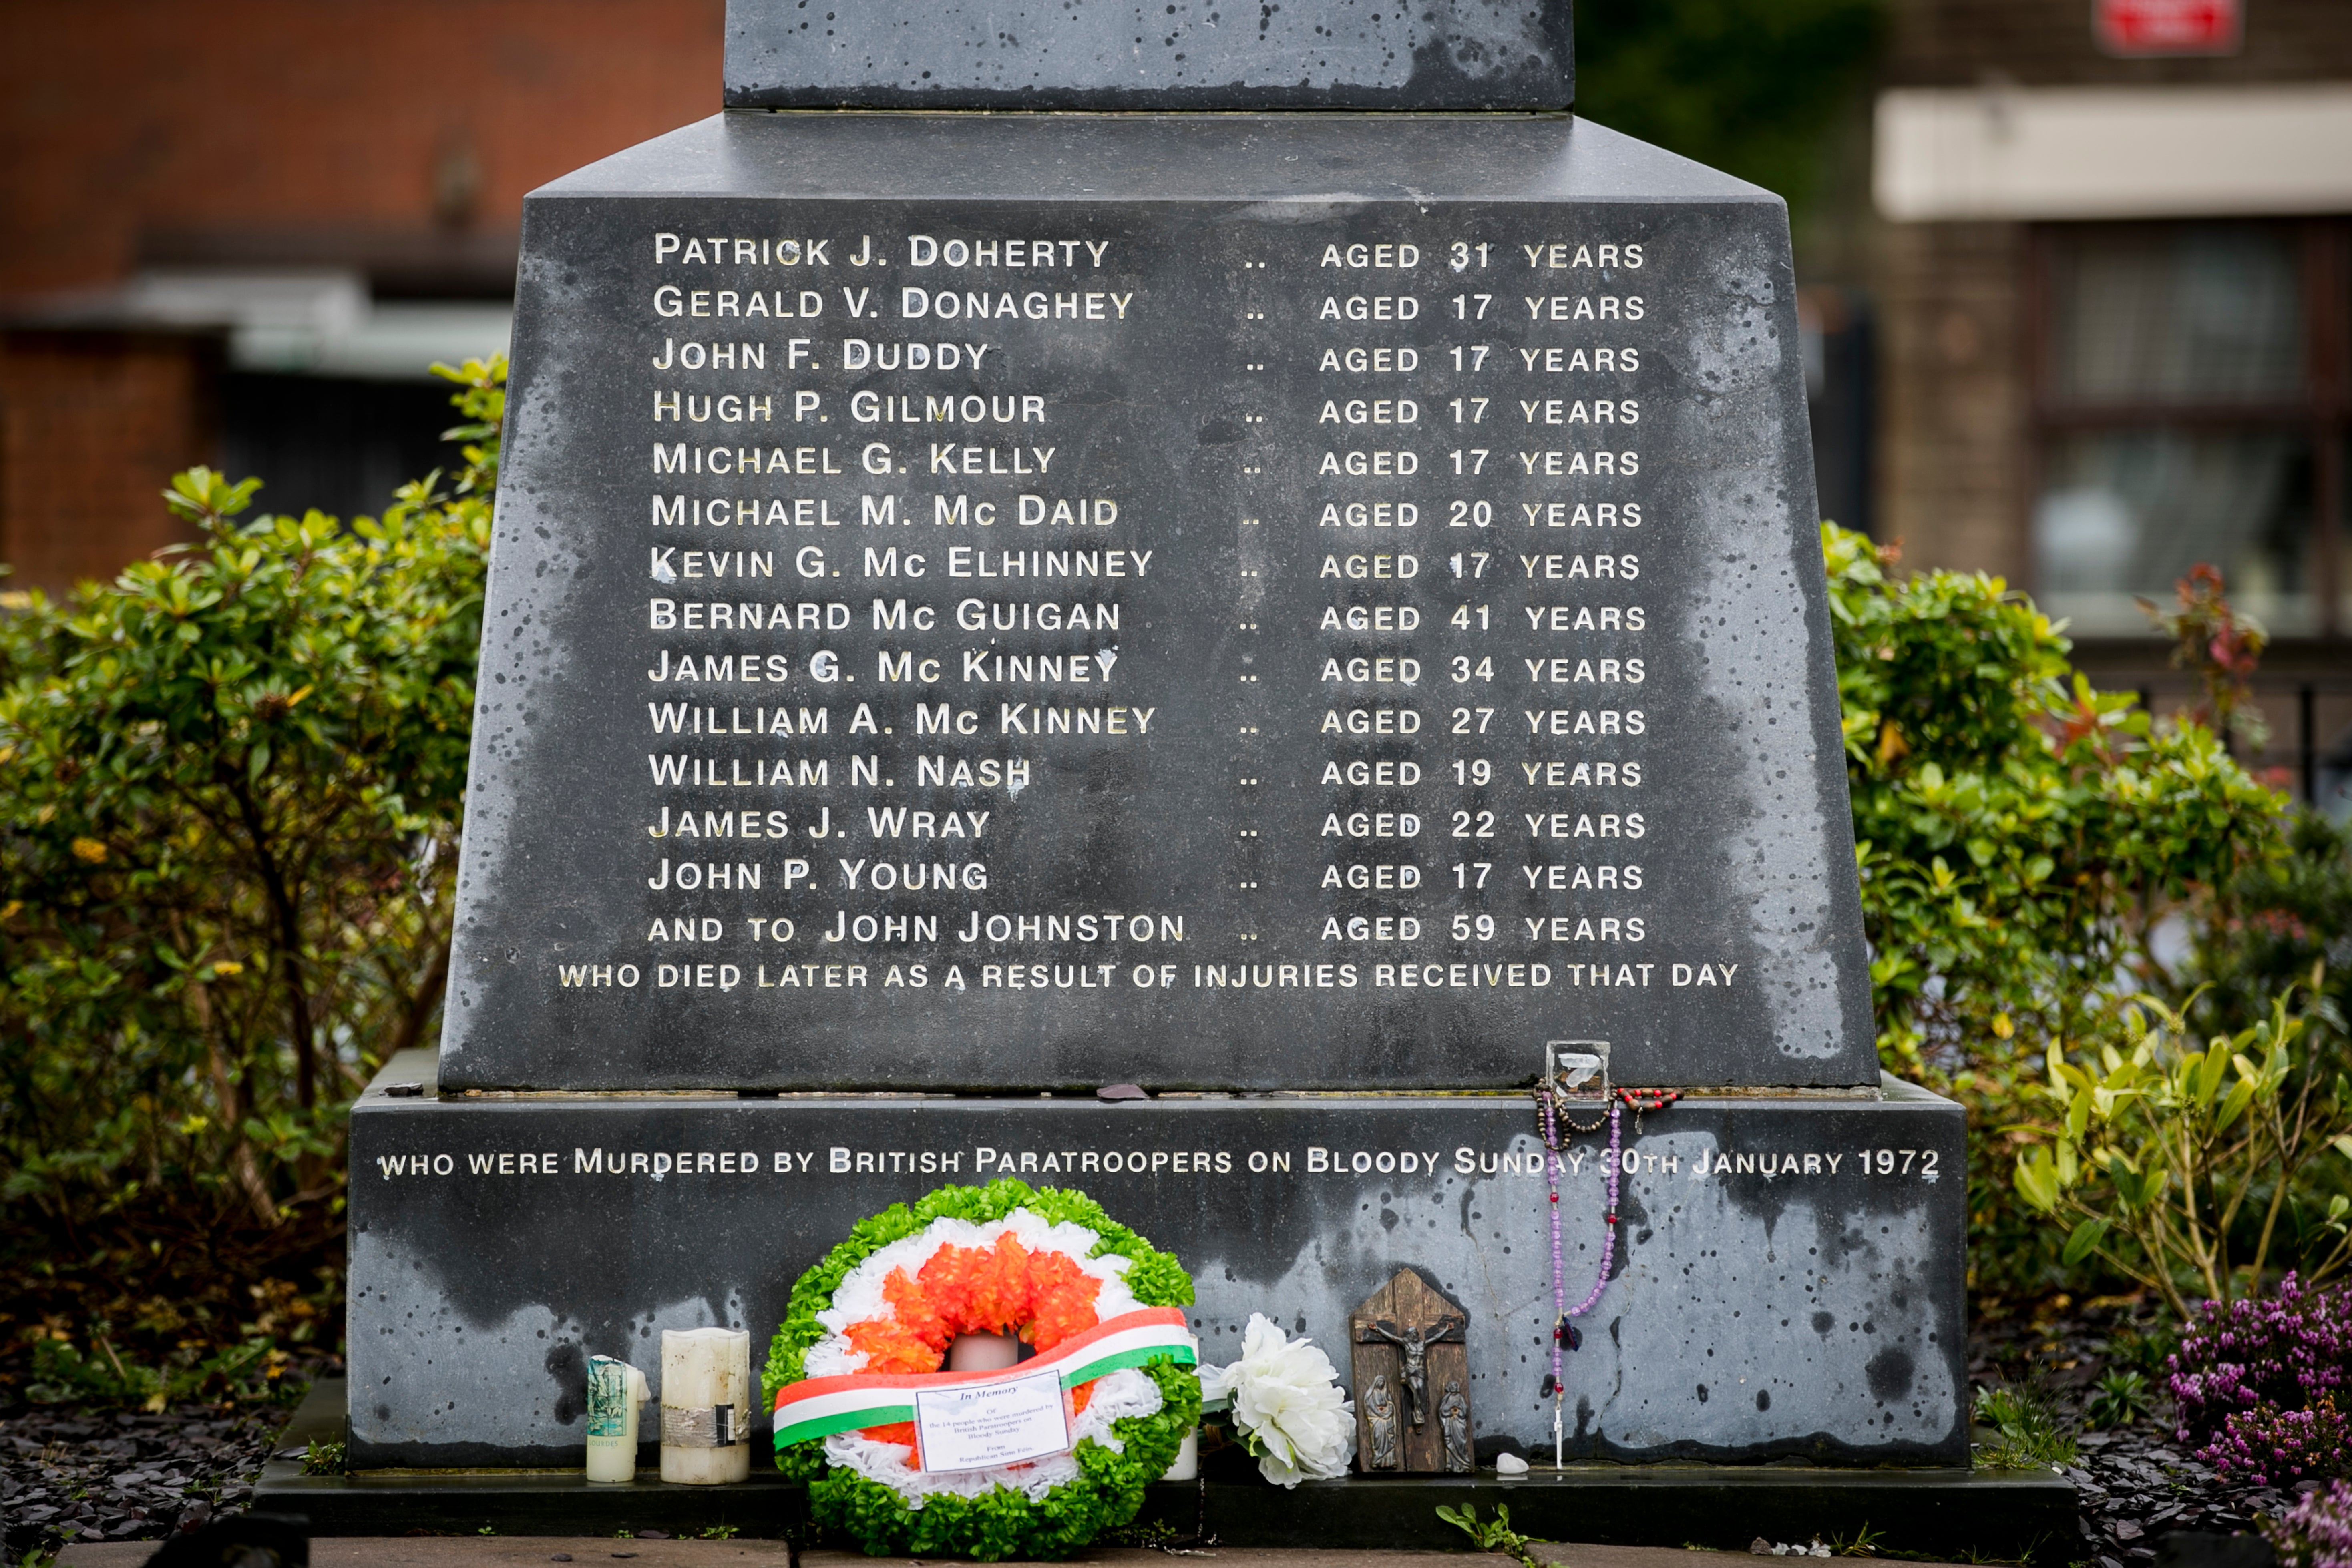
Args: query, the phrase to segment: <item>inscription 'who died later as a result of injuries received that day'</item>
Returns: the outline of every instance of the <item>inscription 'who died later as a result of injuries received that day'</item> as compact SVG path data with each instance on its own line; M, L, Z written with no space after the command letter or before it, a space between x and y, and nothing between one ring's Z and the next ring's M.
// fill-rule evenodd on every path
M1606 1037L1638 1081L1857 1082L1858 926L1829 867L1850 863L1834 700L1811 624L1822 615L1784 263L1688 208L1362 204L1278 224L1126 205L704 203L615 204L533 243L499 520L448 1058L457 1082L796 1085L1390 1084L1524 1081L1548 1037ZM526 1017L537 1058L500 1059Z

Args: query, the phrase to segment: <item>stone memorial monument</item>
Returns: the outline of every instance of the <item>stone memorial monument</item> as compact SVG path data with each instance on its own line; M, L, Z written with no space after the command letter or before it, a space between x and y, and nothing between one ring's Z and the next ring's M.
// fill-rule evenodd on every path
M950 1182L1079 1186L1184 1261L1202 1361L1230 1361L1255 1311L1346 1356L1354 1304L1410 1280L1422 1305L1455 1302L1441 1383L1398 1375L1355 1389L1367 1449L1456 1471L1502 1444L1575 1458L1966 1464L1961 1113L1878 1071L1871 1019L1784 208L1773 194L1572 117L1567 5L1322 0L1222 16L1195 6L882 5L835 14L731 0L724 112L570 174L528 196L450 993L439 1051L396 1059L352 1117L350 1458L355 1467L579 1465L591 1354L652 1366L667 1330L773 1331L793 1282L861 1217ZM1528 1091L1560 1040L1608 1041L1608 1086L1682 1092L1673 1109L1546 1126Z

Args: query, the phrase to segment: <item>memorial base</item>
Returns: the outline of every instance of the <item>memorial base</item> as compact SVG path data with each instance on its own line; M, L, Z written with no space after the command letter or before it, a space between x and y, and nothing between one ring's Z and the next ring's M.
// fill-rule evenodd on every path
M2057 1471L1973 1471L1957 1468L1835 1469L1785 1464L1754 1466L1588 1464L1504 1483L1485 1470L1476 1479L1374 1480L1360 1478L1282 1490L1244 1478L1151 1487L1137 1527L1163 1522L1181 1539L1205 1531L1225 1547L1459 1548L1463 1538L1435 1517L1436 1506L1509 1507L1516 1527L1540 1539L1621 1544L1743 1548L1759 1534L1775 1541L1851 1539L1867 1529L1883 1552L1956 1561L2069 1561L2076 1552L2074 1488ZM341 1476L309 1476L287 1458L267 1466L252 1505L259 1511L304 1516L315 1535L384 1536L425 1533L583 1536L655 1529L677 1536L730 1525L747 1537L814 1539L802 1488L758 1468L744 1485L719 1489L663 1485L649 1469L631 1487L589 1486L580 1470L376 1470ZM334 1379L317 1385L286 1434L289 1446L341 1439L345 1430L346 1384Z
M661 1331L716 1324L750 1330L756 1368L796 1279L866 1216L941 1186L1005 1177L1082 1188L1191 1270L1199 1299L1189 1315L1205 1363L1234 1360L1254 1312L1313 1338L1344 1368L1348 1311L1401 1268L1414 1268L1466 1311L1471 1402L1485 1458L1507 1440L1535 1458L1553 1453L1554 1401L1541 1396L1555 1310L1549 1202L1533 1103L1516 1094L979 1099L929 1095L740 1097L695 1094L438 1096L430 1052L397 1057L355 1104L351 1134L350 1457L357 1469L581 1465L586 1356L626 1358L657 1379ZM1618 1242L1609 1281L1564 1363L1560 1450L1570 1459L1950 1466L1967 1463L1962 1112L1954 1103L1889 1079L1878 1092L1699 1094L1622 1124ZM1591 1291L1602 1253L1608 1134L1598 1105L1594 1129L1573 1134L1559 1190L1561 1291L1572 1305ZM752 1412L754 1454L767 1451L766 1413Z

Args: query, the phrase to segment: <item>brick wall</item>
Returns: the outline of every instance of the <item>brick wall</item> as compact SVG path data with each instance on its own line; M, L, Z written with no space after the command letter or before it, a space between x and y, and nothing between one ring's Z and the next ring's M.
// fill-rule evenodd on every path
M525 191L615 150L716 112L720 103L721 0L95 0L8 6L0 71L0 300L113 281L144 259L353 262L420 288L499 291L510 287L520 200Z
M5 585L11 591L37 586L58 593L79 580L110 578L126 563L187 536L164 508L158 495L172 473L198 462L215 461L211 392L217 371L218 345L201 338L156 334L16 332L0 336L0 559L16 569Z
M1901 541L1906 566L1989 570L2018 582L2026 564L2021 527L2028 455L2026 388L2021 313L2024 230L2005 223L1891 225L1883 232L1878 276L1882 367L1878 531L1883 539Z
M51 293L105 289L146 264L355 267L382 293L494 296L511 290L521 195L569 170L718 110L724 0L74 0L74 5L10 5L0 50L0 322ZM175 468L215 458L216 352L193 341L98 332L85 337L15 333L0 350L0 559L18 569L10 585L60 587L79 576L107 576L174 537L154 495Z

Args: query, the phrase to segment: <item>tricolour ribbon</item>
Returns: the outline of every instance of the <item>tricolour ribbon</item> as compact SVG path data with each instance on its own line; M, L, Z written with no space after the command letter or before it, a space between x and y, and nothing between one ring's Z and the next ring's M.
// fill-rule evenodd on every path
M1011 1368L989 1372L913 1374L849 1374L805 1379L779 1390L773 1413L776 1447L849 1430L914 1421L916 1391L928 1388L984 1385L1055 1370L1066 1391L1115 1371L1162 1358L1185 1365L1197 1364L1197 1348L1179 1308L1145 1308L1112 1318L1043 1354Z

